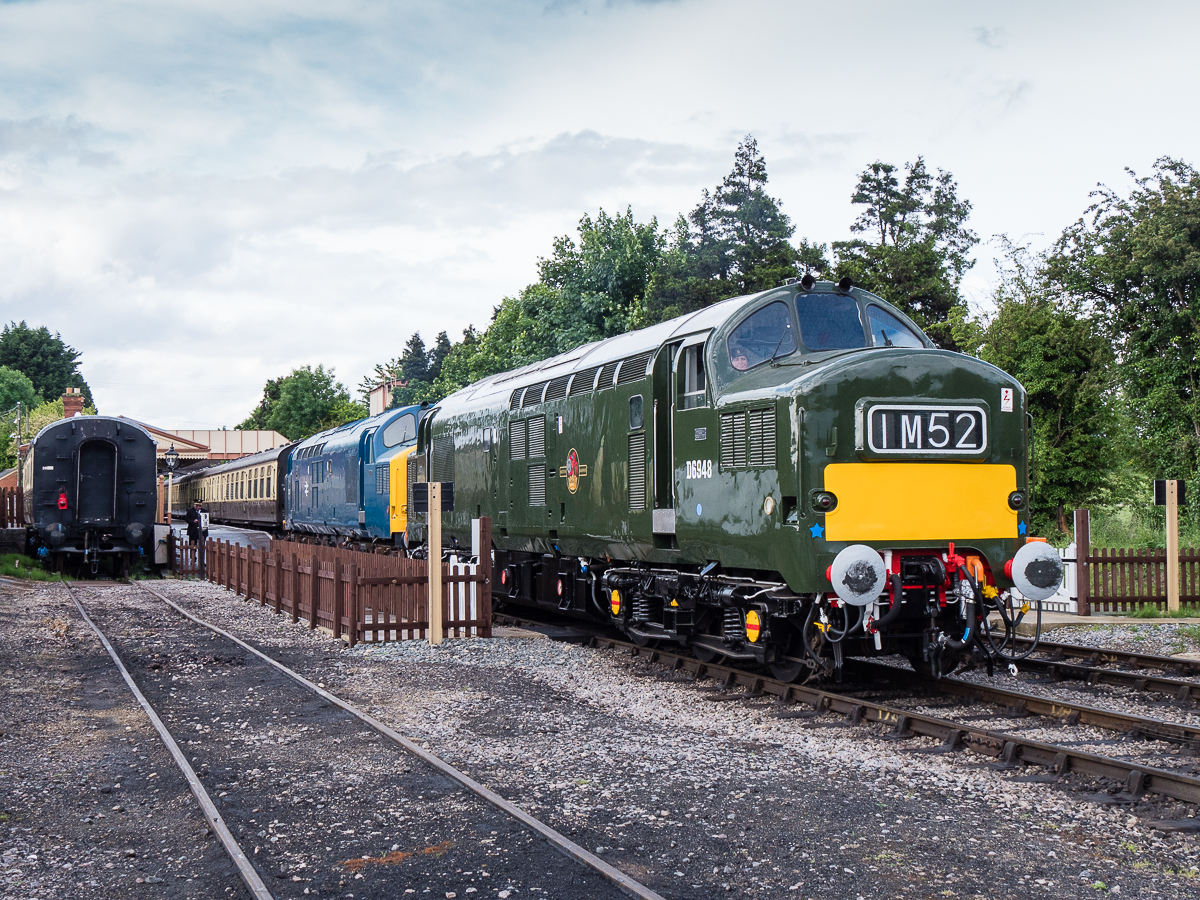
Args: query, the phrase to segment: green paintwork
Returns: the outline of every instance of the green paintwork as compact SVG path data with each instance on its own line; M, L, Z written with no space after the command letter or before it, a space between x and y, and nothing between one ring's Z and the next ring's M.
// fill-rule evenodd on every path
M856 405L860 399L978 401L988 410L989 453L982 461L1016 466L1018 489L1027 490L1025 392L1016 381L995 367L968 356L934 349L873 348L815 353L799 350L746 372L735 371L725 350L728 334L752 312L782 298L794 314L795 285L733 299L685 317L581 348L523 369L486 379L445 398L430 417L433 443L453 441L453 472L432 462L432 480L454 480L456 507L444 517L445 540L469 543L472 517L491 515L497 549L694 567L719 559L725 572L741 570L765 579L777 573L798 594L829 590L824 571L844 544L811 537L810 527L824 518L812 510L810 496L823 487L823 467L832 462L870 462L855 446ZM637 380L512 411L509 404L514 390L647 352L657 354L650 374ZM725 469L720 457L721 413L770 409L775 421L775 464ZM670 370L673 345L702 341L708 381L705 405L695 409L676 409L678 375ZM545 416L545 458L511 461L511 423ZM629 510L629 438L638 433L645 435L647 494L645 510ZM971 547L986 557L1001 587L1009 586L1001 569L1021 543L1015 533L1011 539L973 542ZM529 465L547 465L545 506L528 505ZM559 473L573 448L587 470L574 494ZM675 515L675 534L654 534L651 513L656 504ZM860 304L877 303L920 332L900 311L856 287L851 292ZM630 430L630 398L643 397L644 426ZM1000 388L1014 388L1014 411L1000 414ZM688 478L688 461L699 461L706 477ZM922 545L894 541L874 544L879 550ZM834 285L818 282L811 294L836 293ZM498 437L485 453L485 428ZM764 511L765 498L773 497L774 511ZM419 450L430 451L428 433ZM657 502L653 473L659 470Z

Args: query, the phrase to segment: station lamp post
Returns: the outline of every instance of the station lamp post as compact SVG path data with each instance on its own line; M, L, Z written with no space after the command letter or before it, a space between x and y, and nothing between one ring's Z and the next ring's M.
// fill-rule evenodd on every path
M171 513L172 507L173 473L178 464L179 456L172 443L169 449L164 454L164 459L168 472L168 483L166 495L166 522L170 528L172 521L172 517Z

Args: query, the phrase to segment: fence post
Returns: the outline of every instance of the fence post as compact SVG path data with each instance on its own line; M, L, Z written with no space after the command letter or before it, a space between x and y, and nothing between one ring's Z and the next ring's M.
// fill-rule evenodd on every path
M314 554L312 560L311 573L311 594L309 612L309 621L308 626L310 630L316 627L316 613L318 605L320 590L320 561L314 547Z
M350 566L352 591L351 602L348 618L348 641L350 649L356 646L358 635L359 611L361 600L362 586L358 585L358 579L362 574L362 569L356 565Z
M1091 616L1090 595L1091 591L1090 546L1090 512L1086 509L1076 509L1074 513L1077 572L1076 582L1077 590L1077 616Z
M427 533L428 553L428 636L430 644L441 644L443 639L442 580L441 549L442 527L442 511L441 482L429 482L428 493Z
M333 626L334 638L341 639L341 623L343 612L345 595L344 580L346 567L335 560L334 575Z
M490 517L481 517L479 529L480 533L480 542L477 572L481 579L477 584L477 607L476 614L480 623L476 632L481 636L489 639L492 635L492 535L492 523Z
M300 579L299 562L298 554L293 554L293 573L292 580L293 594L291 608L291 615L293 624L297 623L299 619L299 608L302 592L302 583Z

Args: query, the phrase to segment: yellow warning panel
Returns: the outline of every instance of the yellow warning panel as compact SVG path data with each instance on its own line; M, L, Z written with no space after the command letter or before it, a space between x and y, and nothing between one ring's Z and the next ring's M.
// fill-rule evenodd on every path
M825 515L826 539L833 541L951 541L1017 537L1018 513L1009 507L1008 496L1017 488L1015 467L1009 465L897 462L829 464L825 469L825 489L837 497L837 507Z
M415 450L415 446L397 453L390 461L390 486L389 509L390 530L393 534L406 531L407 527L408 500L407 493L407 465L408 459Z

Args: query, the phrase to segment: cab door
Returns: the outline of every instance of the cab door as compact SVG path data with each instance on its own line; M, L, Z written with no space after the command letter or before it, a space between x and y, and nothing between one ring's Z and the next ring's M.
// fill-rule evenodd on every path
M676 503L673 425L674 411L673 388L675 360L680 347L679 341L661 347L655 361L652 375L653 383L650 409L637 412L647 420L643 424L651 435L653 468L653 498L652 529L656 543L672 545L676 531ZM635 411L631 409L630 429L644 427L642 422L634 422Z
M698 535L696 529L704 523L719 520L718 493L716 483L720 439L715 414L706 357L707 333L688 337L681 342L672 367L671 390L671 435L673 458L673 486L677 514L676 535L681 542L693 541Z

